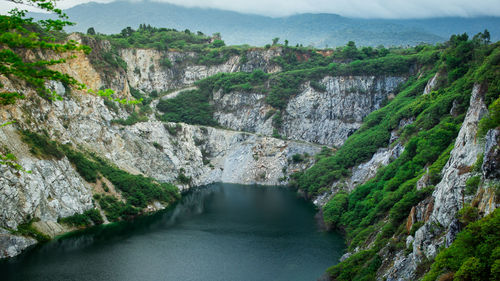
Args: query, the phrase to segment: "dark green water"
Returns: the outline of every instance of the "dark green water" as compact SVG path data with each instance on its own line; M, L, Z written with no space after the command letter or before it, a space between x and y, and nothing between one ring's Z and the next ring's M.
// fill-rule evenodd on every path
M283 188L224 184L214 184L186 195L176 207L165 212L112 226L99 227L42 245L17 258L0 263L0 280L89 280L198 280L211 281L226 280L230 281L241 280L317 280L328 267L338 262L344 247L342 236L336 234L321 232L314 217L315 211L311 204L300 199L293 193Z

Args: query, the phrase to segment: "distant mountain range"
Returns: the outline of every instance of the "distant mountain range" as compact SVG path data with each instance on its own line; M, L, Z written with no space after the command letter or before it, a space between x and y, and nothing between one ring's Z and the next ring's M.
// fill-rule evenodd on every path
M272 38L279 37L282 43L286 38L292 45L299 44L321 47L328 46L332 47L344 45L349 41L355 41L358 46L376 46L381 44L387 46L398 46L415 45L421 43L435 43L447 40L453 34L466 33L473 35L486 29L491 32L492 41L500 40L500 17L461 18L457 17L397 20L348 18L333 14L300 14L287 17L275 18L215 9L189 8L171 4L145 1L138 2L119 1L106 4L98 3L89 3L76 6L65 11L73 22L78 23L67 30L84 32L90 27L94 27L97 32L104 33L117 33L127 26L136 28L143 23L158 27L174 28L180 30L200 31L206 34L220 32L226 43L232 45L247 44L260 46L271 43ZM36 18L46 18L45 14L31 14Z

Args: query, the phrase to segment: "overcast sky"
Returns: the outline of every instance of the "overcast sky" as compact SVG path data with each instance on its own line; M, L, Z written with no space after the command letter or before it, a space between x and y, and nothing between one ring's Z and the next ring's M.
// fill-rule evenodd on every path
M448 16L463 16L467 17L488 15L493 16L500 16L500 0L153 0L159 2L165 2L192 7L201 7L216 8L241 12L274 16L284 16L293 14L310 12L315 13L334 13L349 17L376 18L418 18ZM89 0L59 0L58 8L68 8L81 3L92 2ZM12 5L5 0L0 0L1 13L9 10ZM93 0L93 2L111 2L114 0ZM136 2L142 0L132 0Z

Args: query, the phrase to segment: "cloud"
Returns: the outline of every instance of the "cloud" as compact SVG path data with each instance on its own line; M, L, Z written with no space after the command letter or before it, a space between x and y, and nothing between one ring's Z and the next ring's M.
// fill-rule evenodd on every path
M283 16L300 13L333 13L350 17L373 18L418 18L448 16L462 16L466 17L487 15L500 16L500 2L497 0L478 0L474 1L466 0L442 0L438 1L434 0L255 0L251 1L245 0L153 0L160 2L166 2L191 7L217 8L231 10L246 13L252 13L273 16Z
M150 0L153 1L170 3L190 7L215 8L240 12L273 16L285 16L300 13L333 13L348 17L371 18L420 18L450 16L461 16L465 17L480 16L500 16L500 0L478 0L474 1L468 0L358 0L254 0L250 1L246 0ZM58 2L58 6L65 9L81 3L91 2L90 0L62 0ZM7 5L5 0L0 0L2 4L0 8L2 12ZM95 0L93 2L111 2L114 0Z
M14 8L18 8L36 12L44 12L41 10L28 5L17 4L9 1L7 0L0 0L0 14L5 14L9 11ZM107 3L115 1L116 0L56 0L56 5L58 8L65 9L73 7L73 6L81 4L90 2Z

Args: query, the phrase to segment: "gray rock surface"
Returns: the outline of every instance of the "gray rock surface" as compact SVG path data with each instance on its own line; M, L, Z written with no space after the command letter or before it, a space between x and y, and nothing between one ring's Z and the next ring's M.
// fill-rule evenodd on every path
M381 148L374 154L370 160L352 168L351 172L351 176L332 184L330 190L314 198L313 203L317 206L322 207L340 190L352 191L358 186L365 183L370 179L375 176L379 168L387 165L399 157L405 149L401 144L398 143L391 148Z
M423 94L425 95L430 93L432 91L437 87L439 79L443 75L439 73L441 72L437 72L428 82L425 87Z
M198 54L192 52L160 51L153 49L124 49L120 51L120 55L127 64L127 78L130 86L149 92L155 90L159 92L190 86L197 81L221 72L235 72L240 71L251 72L258 69L270 73L282 70L279 66L272 62L272 58L282 55L282 48L264 50L257 49L247 53L247 62L241 63L241 56L237 55L233 55L225 62L219 65L213 65L209 66L198 64ZM172 63L171 67L162 65L162 61L166 58Z
M326 92L319 92L308 86L298 95L290 100L284 115L282 134L291 139L300 140L322 144L337 146L341 146L347 138L351 134L361 126L363 118L371 112L379 108L384 100L395 94L394 91L399 84L406 80L402 77L352 76L354 77L326 77L321 81L326 87Z
M0 259L13 257L18 255L24 250L36 244L37 242L34 238L26 237L17 235L13 235L6 231L0 228Z
M500 178L500 145L499 147L500 139L500 129L492 129L487 132L485 139L485 143L483 163L481 168L485 178Z
M80 213L93 207L91 188L77 173L66 158L59 160L52 159L40 160L31 156L26 145L22 142L16 132L14 127L9 126L0 129L0 143L7 146L18 158L20 163L29 173L13 169L4 165L0 166L0 222L0 227L6 227L14 229L21 223L35 217L48 221L55 221L59 218L69 216L75 213Z
M360 127L365 116L380 107L383 101L393 96L397 86L406 80L404 77L349 76L348 76L326 77L320 82L326 86L326 91L322 92L315 90L306 83L300 94L291 98L286 109L282 114L282 126L279 133L289 139L298 140L327 145L341 146L347 138L351 134ZM246 93L236 92L225 94L220 91L213 95L213 103L216 109L215 118L221 125L236 130L247 131L270 136L273 132L272 119L273 109L265 103L266 95L261 93Z
M463 207L465 182L470 175L470 168L476 161L479 154L483 151L483 147L476 138L479 121L487 111L483 98L484 92L480 85L475 85L472 92L469 108L452 150L448 161L442 171L442 179L436 186L432 196L432 204L424 204L433 208L428 218L422 218L426 223L416 231L413 243L413 251L408 255L398 254L394 261L394 266L380 274L380 279L387 278L387 280L414 280L418 264L425 259L431 259L435 257L440 246L449 246L454 240L459 229L456 218L457 211ZM416 208L423 210L427 208ZM426 212L420 211L422 215Z

